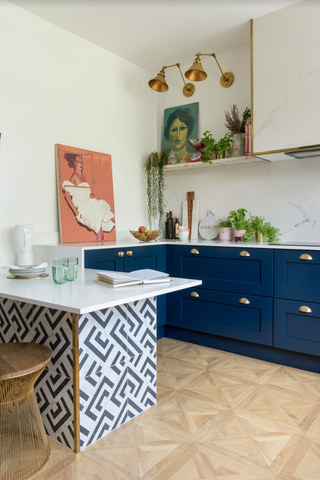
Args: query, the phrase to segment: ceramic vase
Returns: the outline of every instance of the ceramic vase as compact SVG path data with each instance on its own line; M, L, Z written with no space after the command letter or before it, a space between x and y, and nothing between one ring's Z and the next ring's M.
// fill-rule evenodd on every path
M28 266L33 265L33 257L32 248L34 241L34 230L33 225L29 224L24 224L20 225L15 225L13 231L14 242L16 247L18 251L18 266Z
M219 239L222 241L232 241L233 239L233 228L231 227L220 227L219 230Z
M234 229L234 240L235 242L240 241L242 241L244 234L245 236L246 230L238 230Z
M245 154L245 135L244 133L240 133L238 134L233 134L233 139L231 156L234 157L244 156Z

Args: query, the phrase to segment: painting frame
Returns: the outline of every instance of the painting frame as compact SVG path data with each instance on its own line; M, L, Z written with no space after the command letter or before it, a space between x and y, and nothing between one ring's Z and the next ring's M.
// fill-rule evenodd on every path
M188 144L188 139L194 138L198 138L199 105L199 102L195 102L190 104L181 105L174 107L166 108L164 111L163 136L162 141L162 151L169 154L172 150L175 152L178 162L189 162L192 155L195 151L192 146Z
M56 178L58 202L59 224L60 243L64 244L73 243L92 243L116 240L116 228L114 195L112 171L112 159L110 154L101 153L80 148L57 144L55 148L56 170Z

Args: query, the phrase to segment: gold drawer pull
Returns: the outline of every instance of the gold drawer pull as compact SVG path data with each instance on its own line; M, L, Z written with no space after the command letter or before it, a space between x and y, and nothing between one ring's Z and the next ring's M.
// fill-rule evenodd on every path
M118 257L124 257L124 252L123 251L119 251L118 253Z
M305 306L301 306L299 309L300 312L307 313L312 313L312 311L309 307Z
M190 296L193 297L198 298L199 296L199 294L198 293L193 291L193 292L190 293Z
M239 254L239 256L244 257L248 257L251 255L246 251L241 251Z
M192 254L199 254L199 251L197 249L193 249L189 252Z
M239 303L247 305L251 303L250 302L249 300L245 298L241 298L239 301Z
M303 254L298 258L301 260L313 260L312 256L308 254Z
M126 252L127 256L131 257L133 254L133 252L132 251L128 251Z

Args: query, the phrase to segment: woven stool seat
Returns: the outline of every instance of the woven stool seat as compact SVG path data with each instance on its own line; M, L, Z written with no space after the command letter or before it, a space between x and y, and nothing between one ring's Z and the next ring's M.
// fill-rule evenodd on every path
M17 343L0 344L0 480L24 480L33 476L41 469L48 459L50 454L50 448L34 393L34 384L50 360L52 351L46 346L34 343Z

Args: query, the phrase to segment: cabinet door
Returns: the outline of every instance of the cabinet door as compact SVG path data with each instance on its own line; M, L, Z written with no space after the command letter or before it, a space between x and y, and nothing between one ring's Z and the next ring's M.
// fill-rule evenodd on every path
M219 291L257 295L273 297L273 251L271 250L256 248L254 249L246 248L245 244L240 247L208 247L176 246L173 252L173 264L174 276L187 278L200 279L203 281L202 288Z
M165 245L160 245L156 246L147 246L124 248L123 250L125 254L124 259L124 266L126 273L134 270L149 268L165 272L166 266L166 249Z
M278 298L316 302L320 302L320 252L316 251L298 250L275 250L274 254L275 266L275 276L274 280L275 288L274 296Z
M197 288L180 291L173 294L173 311L171 316L167 318L167 324L177 327L250 342L267 345L272 345L272 319L273 301L271 298L234 294L205 290ZM239 303L246 300L250 303Z
M102 270L119 271L124 271L124 250L117 248L107 248L101 249L89 250L85 251L85 268L89 268Z
M274 346L285 349L313 355L320 356L320 305L309 302L300 302L289 300L284 300L274 299ZM304 312L299 310L302 306L310 308L310 312Z

